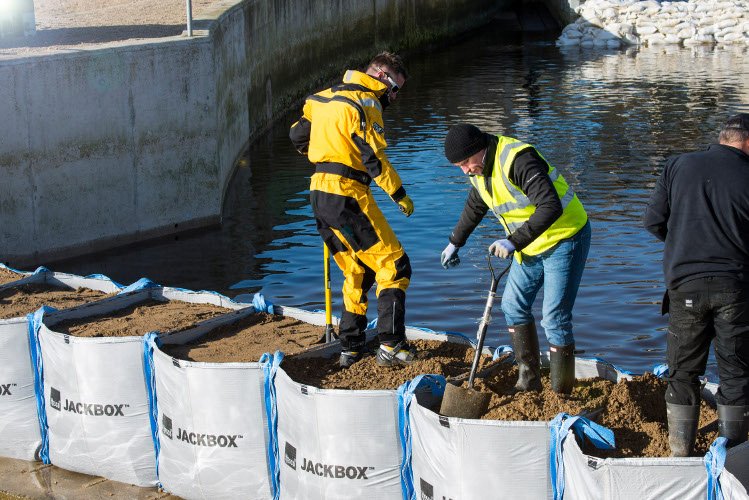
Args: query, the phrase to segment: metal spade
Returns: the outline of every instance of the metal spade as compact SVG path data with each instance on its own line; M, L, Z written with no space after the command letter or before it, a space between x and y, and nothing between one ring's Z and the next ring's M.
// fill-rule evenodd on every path
M491 264L491 255L487 256L488 265L491 275L491 284L484 311L477 334L477 344L468 380L467 389L452 383L447 383L440 409L440 414L450 417L477 419L487 412L491 394L473 390L473 383L480 360L486 333L491 319L491 311L500 279L509 270L511 263L499 276L495 275L494 269Z

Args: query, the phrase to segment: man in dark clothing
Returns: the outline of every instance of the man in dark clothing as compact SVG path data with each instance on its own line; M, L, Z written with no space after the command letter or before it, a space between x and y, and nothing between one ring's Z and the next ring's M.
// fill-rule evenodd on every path
M521 391L541 389L539 345L532 306L539 289L544 286L543 318L541 322L550 346L551 388L562 395L570 393L575 382L574 341L572 330L572 311L589 249L591 233L586 213L581 202L559 172L547 162L533 146L510 137L490 135L469 124L458 124L449 129L445 142L445 156L467 174L473 187L457 224L442 255L441 263L446 269L459 264L458 251L489 210L493 211L505 229L506 237L496 240L488 250L499 258L514 258L503 296L502 305L519 369L519 376L515 389Z
M719 144L710 145L707 150L679 155L668 160L656 185L644 217L644 227L665 243L663 262L669 314L669 328L667 337L668 383L666 395L670 447L673 456L689 456L694 445L699 417L700 389L699 376L705 372L710 343L714 342L720 385L717 395L720 436L728 438L730 447L747 440L749 400L749 114L743 113L730 118L720 131Z

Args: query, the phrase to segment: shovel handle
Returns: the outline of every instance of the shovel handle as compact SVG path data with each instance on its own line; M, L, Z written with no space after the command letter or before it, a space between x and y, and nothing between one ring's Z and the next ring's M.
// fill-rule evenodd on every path
M324 264L325 298L325 314L326 320L325 343L329 343L333 341L335 336L332 323L332 302L330 278L330 252L327 244L323 243L324 249Z
M474 379L478 366L484 343L486 332L491 319L491 312L496 295L496 291L501 277L509 270L511 263L498 275L495 274L494 269L491 263L491 253L487 257L488 266L491 274L491 281L490 288L482 318L479 326L479 330L477 334L477 346L468 381L468 388L472 388Z

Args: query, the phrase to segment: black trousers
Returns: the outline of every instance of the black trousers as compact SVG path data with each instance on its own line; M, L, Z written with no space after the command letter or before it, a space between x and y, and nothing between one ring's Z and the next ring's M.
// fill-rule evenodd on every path
M718 369L720 384L716 397L718 403L724 405L744 405L749 403L749 285L727 277L709 277L690 281L668 291L669 299L669 326L667 338L667 357L669 368L667 379L666 402L683 405L694 405L700 402L700 385L698 377L704 374L707 362L710 344L713 343Z

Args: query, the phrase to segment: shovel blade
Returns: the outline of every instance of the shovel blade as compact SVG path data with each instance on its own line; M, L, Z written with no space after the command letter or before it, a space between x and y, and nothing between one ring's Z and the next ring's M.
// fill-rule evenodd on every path
M486 413L491 399L491 394L478 391L471 388L463 388L448 382L445 388L445 390L439 413L445 416L470 419L478 419Z

